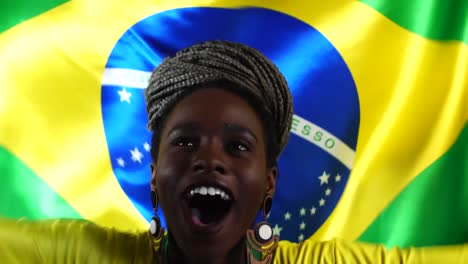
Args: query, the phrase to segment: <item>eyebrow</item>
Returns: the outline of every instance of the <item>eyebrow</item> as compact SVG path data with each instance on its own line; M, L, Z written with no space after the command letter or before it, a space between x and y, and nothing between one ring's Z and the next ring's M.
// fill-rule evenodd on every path
M199 123L195 122L183 122L185 123L181 123L177 124L173 127L171 129L168 133L167 136L169 136L173 133L179 130L200 130L201 126Z
M235 124L230 123L226 123L224 127L224 130L228 132L243 133L249 134L252 137L258 142L258 140L255 134L249 129L245 127Z
M256 135L249 129L243 126L231 123L225 123L224 126L224 130L225 132L234 133L243 133L247 134L253 138L254 140L258 142L258 139ZM169 136L175 132L179 131L180 130L198 130L202 129L200 123L196 122L185 122L183 123L177 124L168 132L167 136Z

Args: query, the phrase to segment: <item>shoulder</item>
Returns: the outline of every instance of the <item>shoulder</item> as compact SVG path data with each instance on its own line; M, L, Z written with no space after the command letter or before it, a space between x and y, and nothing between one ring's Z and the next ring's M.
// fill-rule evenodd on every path
M100 226L88 221L80 220L78 221L69 221L56 223L59 225L63 225L67 232L72 238L70 242L74 245L80 246L80 252L86 254L94 256L93 260L103 259L107 259L109 263L150 263L153 257L152 241L148 231L124 231L113 228Z
M382 244L373 244L361 242L350 242L339 239L335 239L327 241L316 241L309 239L301 243L294 243L287 241L281 241L277 249L275 257L275 264L288 263L364 263L420 263L431 260L431 263L468 263L468 244L441 246L424 247L418 248L412 247L403 249L398 247L387 248Z
M275 263L323 263L324 260L329 260L333 259L336 247L336 240L324 241L316 241L309 239L300 243L295 243L288 241L283 240L279 242L279 244L275 254Z
M22 220L16 221L4 219L0 221L0 226L4 229L11 230L11 235L6 234L0 235L0 237L10 237L15 238L14 241L22 241L23 251L28 250L32 256L36 255L43 259L48 259L52 260L65 259L69 260L74 263L151 263L153 256L152 243L148 231L133 231L128 232L97 225L89 221L74 219L61 219L34 221Z

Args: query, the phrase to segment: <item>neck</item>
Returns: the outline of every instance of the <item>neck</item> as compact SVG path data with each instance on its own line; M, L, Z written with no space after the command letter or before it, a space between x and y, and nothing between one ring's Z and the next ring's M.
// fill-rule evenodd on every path
M181 249L177 245L172 236L168 233L168 241L167 254L165 257L163 252L163 258L166 258L167 262L163 261L162 264L174 264L178 263L197 264L242 264L246 263L246 252L245 239L241 239L234 248L225 255L207 256L200 256L196 257L190 256L183 254Z

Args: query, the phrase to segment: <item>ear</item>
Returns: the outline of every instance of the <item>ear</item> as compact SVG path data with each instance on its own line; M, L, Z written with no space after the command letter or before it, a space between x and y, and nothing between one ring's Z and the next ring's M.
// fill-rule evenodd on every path
M150 165L151 173L151 180L150 182L151 190L156 190L157 175L156 170L156 164L153 162L152 161Z
M266 190L266 195L271 195L269 196L273 197L276 189L276 182L277 178L278 170L276 166L274 166L270 168L267 168Z

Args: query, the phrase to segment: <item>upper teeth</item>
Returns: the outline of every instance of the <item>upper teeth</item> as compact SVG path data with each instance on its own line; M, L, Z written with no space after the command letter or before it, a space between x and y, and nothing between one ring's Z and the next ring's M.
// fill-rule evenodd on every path
M209 195L211 196L218 195L224 200L229 200L232 198L222 190L215 187L211 187L201 186L200 187L196 187L189 192L190 196L191 197L192 197L196 194L205 195Z

